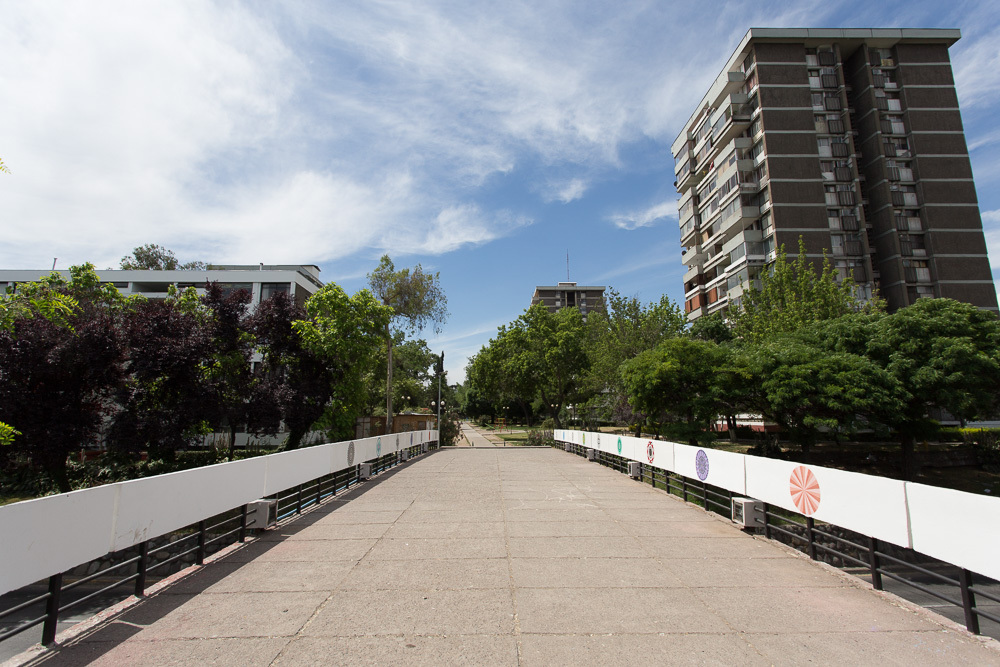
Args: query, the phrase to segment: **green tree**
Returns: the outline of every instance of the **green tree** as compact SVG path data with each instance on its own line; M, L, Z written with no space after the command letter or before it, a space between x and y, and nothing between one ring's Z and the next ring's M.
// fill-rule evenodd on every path
M630 403L638 410L652 416L660 422L668 421L681 427L673 430L687 439L693 445L697 445L699 435L707 429L719 413L720 389L716 380L716 370L725 364L726 351L714 343L686 337L665 339L656 348L642 352L632 359L623 363L620 372Z
M203 270L207 269L207 264L199 261L193 261L181 264L171 250L155 244L148 244L134 248L131 255L127 255L120 260L120 270Z
M663 340L681 335L686 325L686 317L679 307L664 296L657 302L644 304L635 297L623 297L613 289L609 289L606 304L606 310L593 312L588 319L589 340L587 346L590 368L585 380L587 390L593 394L605 419L635 423L639 429L644 415L634 413L628 400L620 371L621 364L645 351L653 349Z
M393 352L394 340L392 328L413 333L431 325L437 333L448 316L446 296L441 286L439 273L424 272L420 264L411 269L407 268L398 270L388 255L383 255L376 269L368 275L369 286L377 299L384 305L392 309L391 321L386 323L384 334L387 356L386 369L386 432L392 433L393 395Z
M7 168L2 159L0 159L0 172L5 173L10 173L10 170Z
M114 390L122 383L125 345L121 329L122 315L142 298L124 298L113 286L101 285L92 264L71 267L68 282L57 272L37 283L20 285L17 293L4 296L6 325L0 332L0 421L21 432L11 447L47 472L63 493L70 490L66 464L67 454L96 440L105 421L114 411Z
M911 480L915 474L914 442L927 427L928 411L935 407L943 409L960 420L995 417L1000 389L1000 325L995 314L949 299L920 299L916 303L877 320L871 326L867 354L897 380L903 393L902 407L888 421L899 432L904 462L904 475Z
M787 430L792 441L800 445L804 453L808 453L822 431L839 432L884 421L901 408L899 385L891 375L864 355L827 349L807 342L810 337L829 338L831 327L825 322L813 324L807 331L796 335L781 336L754 347L751 365L758 402L756 407L765 417L779 424Z
M548 411L557 428L561 428L560 412L567 404L580 402L588 396L583 380L591 364L586 352L587 337L585 324L578 308L564 308L552 314L544 305L539 303L528 309L519 319L524 332L524 343L527 354L523 359L527 368L531 368L537 379L538 396L542 404L542 411Z
M342 288L332 283L326 285L306 301L307 319L294 321L293 328L301 338L303 347L320 358L332 374L332 400L325 420L332 435L350 437L354 432L354 425L365 402L366 387L365 380L377 359L379 350L385 343L386 330L393 315L391 308L382 304L366 289L349 297Z
M828 259L824 256L822 270L818 275L812 262L807 258L804 243L800 236L798 255L793 263L788 262L783 245L776 259L767 271L762 271L759 288L753 284L747 285L739 306L731 310L729 314L735 336L749 343L759 343L779 334L792 332L812 322L833 319L852 312L865 311L870 312L883 310L883 303L877 299L864 303L856 297L854 282L851 278L838 283L835 272Z
M15 437L21 433L7 424L0 422L0 446L9 445L13 444Z

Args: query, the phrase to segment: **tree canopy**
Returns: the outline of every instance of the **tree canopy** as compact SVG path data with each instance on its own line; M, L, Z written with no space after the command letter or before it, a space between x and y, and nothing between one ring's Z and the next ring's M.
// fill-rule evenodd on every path
M391 308L391 319L385 326L384 336L387 351L386 396L386 430L391 433L393 407L393 333L390 327L411 332L420 331L430 324L437 333L448 317L447 298L441 286L439 273L428 273L418 264L413 268L396 269L389 255L383 255L376 269L367 276L372 293L382 304Z
M147 244L134 248L132 253L123 257L120 262L120 270L203 270L207 268L207 263L199 261L192 261L181 264L172 251L156 244Z

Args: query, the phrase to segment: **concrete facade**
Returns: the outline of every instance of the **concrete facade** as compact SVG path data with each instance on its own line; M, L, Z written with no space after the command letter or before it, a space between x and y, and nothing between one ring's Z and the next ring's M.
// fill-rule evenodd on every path
M578 286L576 282L560 282L555 286L536 286L531 302L532 306L540 302L552 313L566 307L578 307L585 321L588 312L605 308L604 300L605 286Z
M852 275L862 299L880 293L892 311L924 297L947 297L997 311L997 302L947 48L961 38L959 30L861 29L753 29L749 31L673 145L685 276L685 308L690 320L738 304L743 290L784 245L787 254L796 255L800 236L810 259L819 264L825 251L841 279Z
M140 294L150 299L162 299L166 297L169 286L173 285L181 289L193 287L202 295L206 282L217 282L227 290L245 289L251 293L253 306L277 292L286 292L300 305L324 285L319 278L320 269L313 265L214 265L204 270L96 270L102 283L111 283L124 295ZM16 289L17 283L35 281L54 272L69 280L69 270L48 271L44 270L8 270L0 270L0 291L6 291L9 287Z

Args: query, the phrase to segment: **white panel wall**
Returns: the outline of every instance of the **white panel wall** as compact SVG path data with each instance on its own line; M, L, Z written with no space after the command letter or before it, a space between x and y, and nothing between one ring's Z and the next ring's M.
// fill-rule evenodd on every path
M813 518L828 522L905 547L910 547L909 523L904 482L880 477L815 466L804 466L814 475L819 484L820 501ZM800 511L792 501L791 480L792 471L802 464L750 456L746 456L747 495L793 511Z
M818 485L818 502L811 514L814 518L926 554L1000 580L1000 499L873 476L709 449L704 449L709 466L705 482L802 514L792 498L792 472L800 466L808 471ZM651 443L654 449L653 466L700 480L696 464L698 449L682 444L621 436L623 457L648 464L647 445ZM582 444L584 437L591 442L597 435L560 429L554 433L557 440ZM618 454L618 437L601 434L602 451ZM606 438L613 446L605 447Z
M267 457L249 459L118 483L119 494L113 541L104 547L104 552L115 551L170 532L241 505L263 495Z
M744 463L745 455L707 448L700 448L676 443L674 447L674 466L673 471L685 476L700 480L712 485L730 490L735 493L746 494L746 475ZM704 478L699 473L697 463L699 456L698 452L702 452L701 458L708 464L702 467L702 473L708 473Z
M106 554L113 531L114 512L118 488L115 484L6 505L0 509L0 595Z
M921 552L996 579L1000 579L1000 498L985 496L907 482L906 487L909 505L913 548Z
M2 506L0 514L0 595L107 554L165 534L268 495L280 492L326 474L347 468L349 442L329 444L119 483ZM396 451L396 436L355 440L354 465ZM438 431L427 430L400 434L400 447L436 440Z

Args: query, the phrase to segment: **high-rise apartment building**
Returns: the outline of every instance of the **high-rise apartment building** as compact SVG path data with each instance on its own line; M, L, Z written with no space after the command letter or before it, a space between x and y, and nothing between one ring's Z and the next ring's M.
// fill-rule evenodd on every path
M995 311L997 303L948 51L961 36L958 30L922 29L750 29L672 146L679 206L686 311L690 320L737 305L744 288L783 246L794 256L801 236L808 256L819 263L825 250L841 277L853 276L863 297L878 291L893 311L923 297L948 297Z
M587 313L604 307L605 286L578 286L576 282L560 282L554 286L536 286L531 302L531 306L541 302L552 313L566 307L578 307L586 322Z

